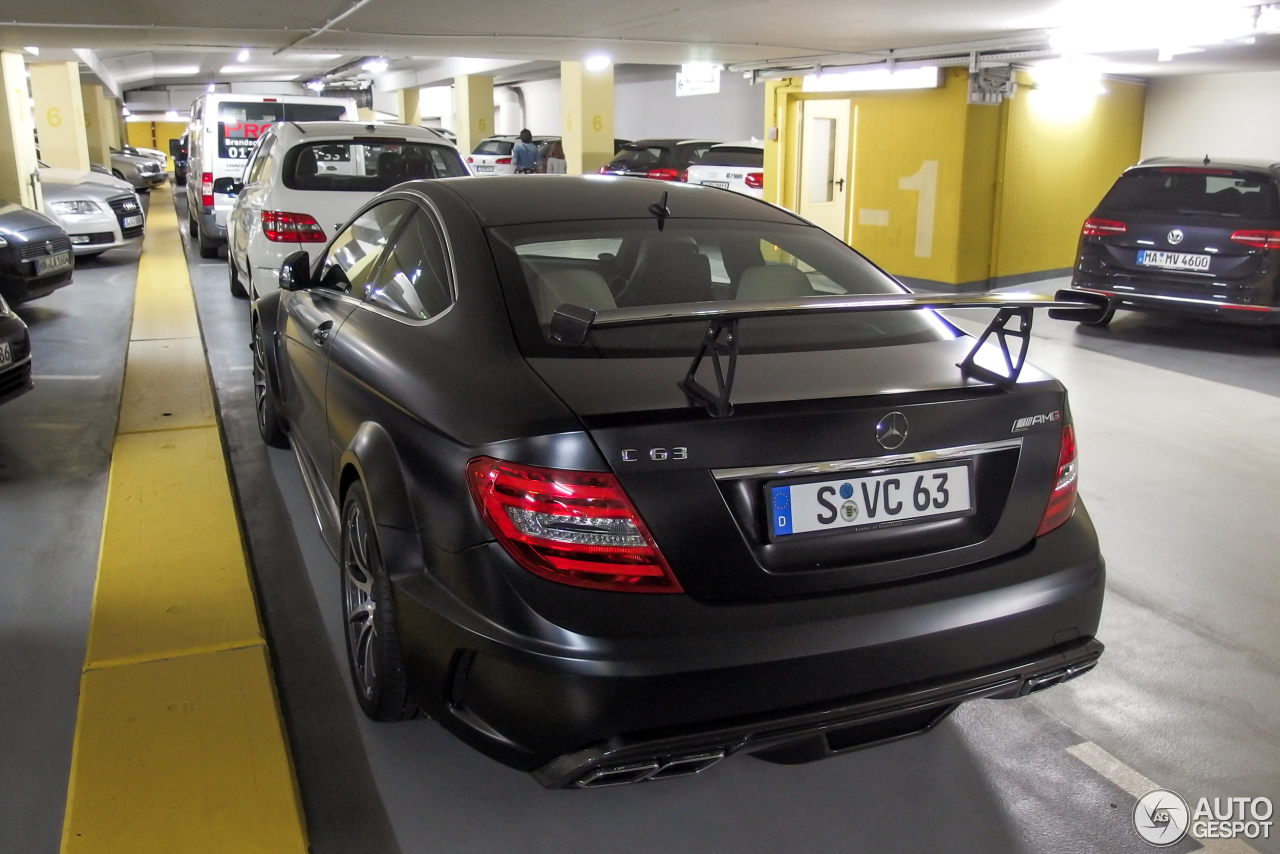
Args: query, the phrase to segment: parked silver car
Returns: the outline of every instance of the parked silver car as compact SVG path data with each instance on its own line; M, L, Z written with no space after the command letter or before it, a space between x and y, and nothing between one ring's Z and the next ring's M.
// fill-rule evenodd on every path
M141 192L147 192L154 187L161 185L168 179L162 163L155 158L141 154L131 154L126 151L112 149L111 155L111 169L114 176L129 183L133 188Z
M94 257L107 250L131 244L141 239L144 231L143 211L137 194L127 182L92 171L56 169L42 166L39 173L44 199L44 209L69 235L73 253L79 257Z

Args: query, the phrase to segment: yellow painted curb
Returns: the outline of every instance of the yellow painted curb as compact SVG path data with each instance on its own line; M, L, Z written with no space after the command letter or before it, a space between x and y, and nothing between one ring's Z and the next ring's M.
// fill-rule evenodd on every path
M102 540L79 703L61 851L99 854L245 854L307 851L304 821L235 511L196 312L174 210L158 198L150 211L138 274L133 323L119 421L110 470Z

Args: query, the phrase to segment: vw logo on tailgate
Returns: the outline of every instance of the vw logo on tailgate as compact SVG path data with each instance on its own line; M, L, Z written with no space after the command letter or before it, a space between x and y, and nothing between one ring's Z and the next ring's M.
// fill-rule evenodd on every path
M1168 233L1167 238L1168 243L1172 245L1177 245L1181 243L1184 238L1183 230L1175 228Z
M900 412L895 411L888 414L876 425L876 438L879 444L887 450L894 450L901 446L905 440L908 430L908 423L906 417Z

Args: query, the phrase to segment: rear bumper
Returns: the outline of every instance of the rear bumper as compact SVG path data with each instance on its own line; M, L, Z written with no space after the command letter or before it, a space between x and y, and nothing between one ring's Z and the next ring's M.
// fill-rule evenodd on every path
M428 563L442 580L467 578L477 588L447 593L422 575L396 572L409 545L385 538L382 548L394 581L397 621L411 682L421 704L456 735L502 763L532 772L544 786L576 785L602 768L658 762L676 758L770 750L779 761L804 761L925 730L965 699L1023 694L1031 680L1095 661L1102 648L1095 640L1106 572L1091 523L1082 505L1070 522L1011 556L935 576L836 596L746 605L703 605L686 596L650 596L566 590L587 608L617 612L608 630L587 632L547 621L516 591L528 583L551 584L502 563L505 555L494 545L468 550L467 565L453 565L436 553ZM680 768L697 770L699 762L685 762Z
M221 223L219 221L218 211L213 211L199 213L200 227L203 234L209 240L226 242L227 238L226 212L222 212Z
M1228 301L1175 295L1131 293L1098 285L1073 281L1071 289L1105 296L1110 299L1113 307L1128 310L1171 313L1190 316L1211 317L1235 323L1257 325L1280 325L1280 307L1261 305L1234 303Z

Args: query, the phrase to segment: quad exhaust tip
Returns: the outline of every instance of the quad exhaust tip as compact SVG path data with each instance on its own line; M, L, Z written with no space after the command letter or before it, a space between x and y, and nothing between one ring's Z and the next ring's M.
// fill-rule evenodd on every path
M726 755L723 749L685 756L657 758L621 765L596 768L579 779L575 785L580 788L599 788L693 775L701 772L722 760Z
M1066 667L1044 674L1028 678L1024 684L1022 695L1027 695L1041 691L1078 677L1091 670L1097 665L1099 659L1095 659Z

